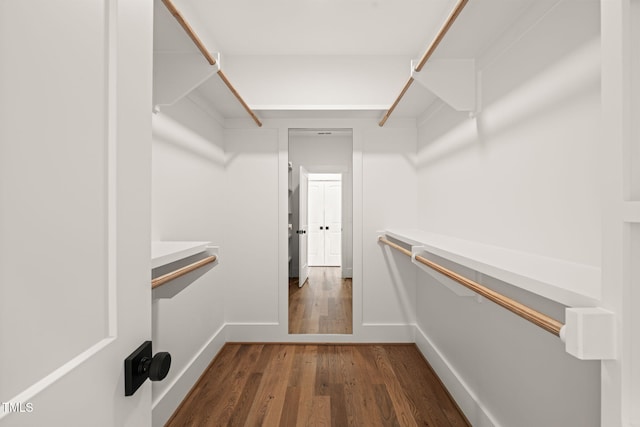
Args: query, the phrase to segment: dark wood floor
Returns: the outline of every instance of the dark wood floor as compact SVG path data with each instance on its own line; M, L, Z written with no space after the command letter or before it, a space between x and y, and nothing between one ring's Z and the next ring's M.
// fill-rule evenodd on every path
M180 407L166 425L170 427L195 426L201 427L212 426L333 426L337 427L356 426L426 426L441 427L470 425L466 420L414 345L311 345L279 344L227 344L208 368Z
M296 334L324 333L343 334L352 334L352 279L341 279L341 267L311 267L308 281L303 287L299 287L297 278L291 279L289 283L289 333Z

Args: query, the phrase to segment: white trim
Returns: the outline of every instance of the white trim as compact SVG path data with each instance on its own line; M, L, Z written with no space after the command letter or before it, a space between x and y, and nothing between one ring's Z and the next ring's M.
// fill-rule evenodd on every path
M177 374L166 389L156 396L153 392L152 413L153 426L162 426L166 423L211 362L223 347L226 342L224 330L226 325L222 325L201 348L186 365L181 372Z
M352 149L352 265L352 307L353 329L354 336L360 336L365 328L362 324L364 320L363 269L363 172L364 130L364 126L353 126ZM373 126L377 126L376 122Z
M467 384L462 377L448 361L444 355L429 339L419 326L415 325L415 342L418 348L435 372L467 418L471 424L476 427L501 427L488 410Z
M352 278L353 274L353 268L349 268L343 267L342 270L342 278Z
M602 133L607 136L601 143L599 166L602 183L602 284L602 307L617 314L619 330L617 338L618 360L601 362L601 426L614 426L631 424L631 410L637 403L632 401L633 383L633 365L636 359L631 349L633 340L638 335L632 333L633 281L631 250L633 242L632 229L625 221L635 219L635 204L626 202L632 181L633 164L627 162L635 144L631 137L633 81L631 74L632 42L630 6L634 0L601 1L601 85Z
M350 339L357 339L362 319L362 288L361 284L362 270L362 216L361 207L357 205L362 202L362 164L363 128L370 127L377 128L377 122L365 120L341 119L321 119L303 120L288 118L289 119L265 121L264 128L277 127L279 131L279 206L279 233L281 237L279 241L279 306L278 310L280 334L278 340L285 340L290 341L295 335L288 335L288 278L289 280L288 215L282 212L288 213L288 181L289 139L291 131L297 132L307 129L330 129L350 132L352 144L352 168L351 172L352 184L352 263L346 277L352 277L352 289L353 335L344 335ZM348 170L342 170L331 167L314 168L313 173L339 173L343 175ZM299 274L297 263L292 264L292 276L296 278ZM235 124L229 123L230 127Z
M414 343L414 325L410 324L364 324L360 325L358 334L290 334L278 323L263 322L265 323L225 323L225 333L227 342L254 342L259 343L268 342L289 343L293 344L302 343ZM356 326L354 322L354 332Z
M280 322L279 330L281 334L287 333L288 325L289 278L289 253L290 249L289 234L289 195L288 191L289 187L289 126L285 125L278 126L278 168L279 172L278 181L278 194L279 198L278 207L279 246L278 269L278 318ZM292 265L291 272L294 278L298 276L298 263L292 260L291 265ZM294 233L292 239L297 237Z
M106 176L107 208L107 236L107 275L106 279L107 291L107 332L110 337L116 337L118 333L117 288L117 181L117 105L118 101L117 92L117 76L118 66L117 59L118 55L117 48L118 41L117 22L117 5L115 1L108 0L105 5L106 10L105 25L107 33L106 42L107 80L105 89L107 101L106 118L106 133L105 138L107 154Z

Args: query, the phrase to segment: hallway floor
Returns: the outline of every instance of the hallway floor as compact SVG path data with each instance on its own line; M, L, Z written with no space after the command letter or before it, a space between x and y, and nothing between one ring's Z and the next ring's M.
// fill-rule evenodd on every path
M289 333L296 334L328 333L339 334L351 334L353 329L352 323L352 280L341 278L341 267L311 267L308 281L300 288L296 277L289 280Z
M229 344L225 345L183 402L166 426L170 427L203 426L336 426L425 426L443 427L470 426L414 344L382 345Z

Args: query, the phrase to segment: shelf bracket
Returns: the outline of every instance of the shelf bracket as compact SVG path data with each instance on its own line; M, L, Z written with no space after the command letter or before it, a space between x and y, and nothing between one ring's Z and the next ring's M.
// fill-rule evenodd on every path
M220 53L213 54L216 61L215 65L210 65L199 52L154 52L153 100L154 112L158 112L162 106L171 106L190 93L215 74L220 71Z
M615 330L616 320L613 312L597 307L591 307L587 308L565 308L565 323L560 332L560 338L565 344L565 348L568 353L581 360L610 360L616 358L616 337Z
M447 104L457 111L463 111L470 112L473 116L479 111L478 104L479 95L477 74L474 60L470 59L431 59L419 73L415 69L417 61L411 61L411 77L442 100Z

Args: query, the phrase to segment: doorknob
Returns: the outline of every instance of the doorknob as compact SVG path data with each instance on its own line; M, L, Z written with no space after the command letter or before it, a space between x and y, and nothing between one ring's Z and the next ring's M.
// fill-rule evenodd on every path
M327 226L324 228L327 230L329 230L329 227Z
M296 233L299 234L306 234L306 230L297 230Z
M323 230L325 228L322 226L320 226L320 230Z
M167 352L158 352L152 358L152 345L151 341L146 341L124 360L125 374L125 396L132 396L148 377L152 381L161 381L166 377L170 369L171 363L171 355Z
M138 367L138 373L143 374L147 371L150 381L161 381L166 377L169 371L171 363L171 355L167 352L158 352L151 359L144 357Z

